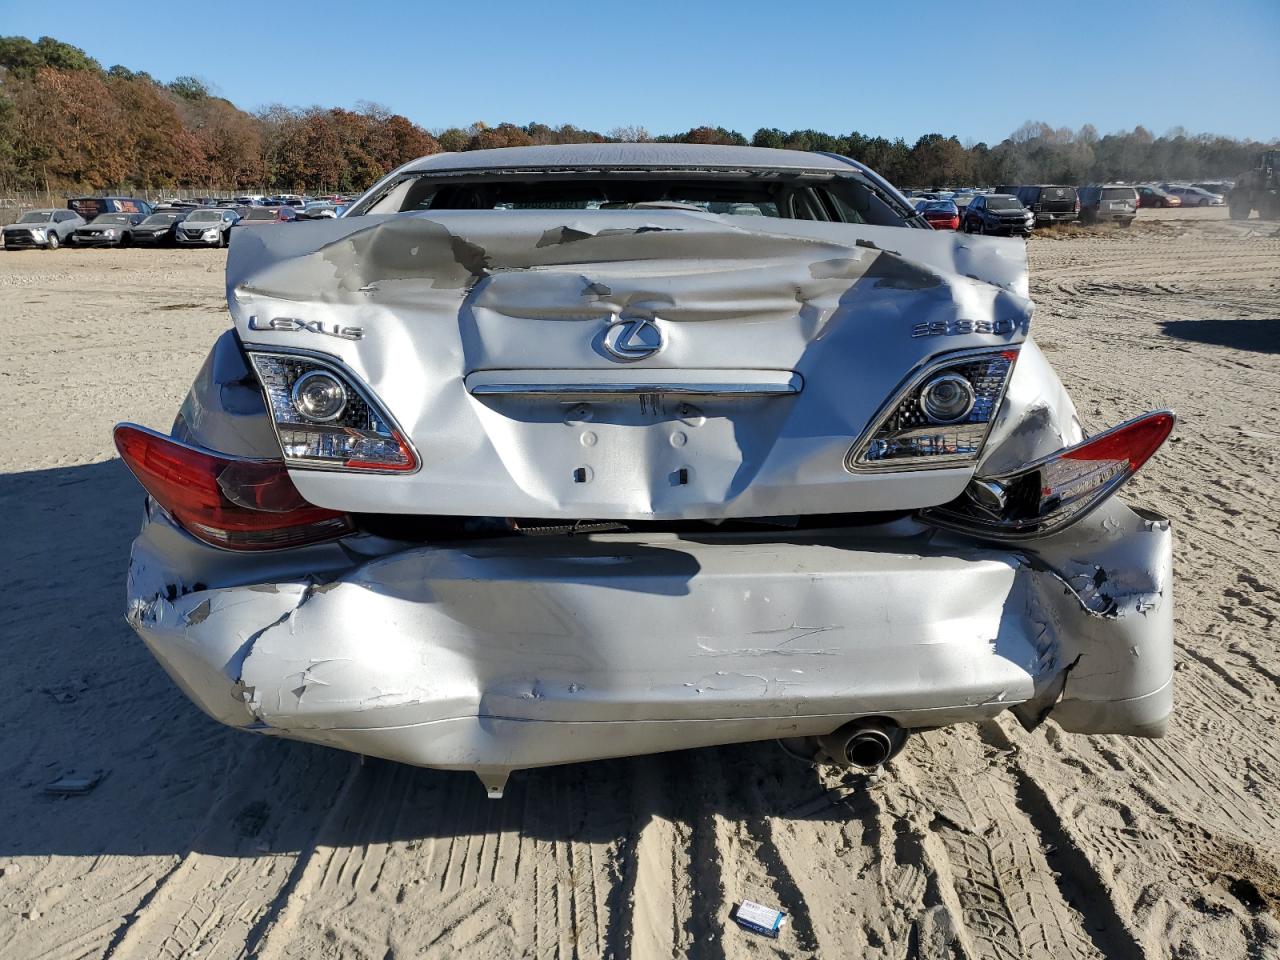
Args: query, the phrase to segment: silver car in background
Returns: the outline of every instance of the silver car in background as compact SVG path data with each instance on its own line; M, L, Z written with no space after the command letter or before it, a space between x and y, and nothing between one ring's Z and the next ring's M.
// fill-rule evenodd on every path
M86 223L79 215L69 209L43 208L26 211L14 223L5 225L2 232L5 249L12 250L35 247L56 250L67 243L76 229Z
M1128 228L1136 217L1139 204L1138 192L1135 187L1125 184L1104 184L1086 186L1078 188L1079 209L1079 220L1084 223L1115 223Z
M128 572L128 620L179 686L209 715L238 728L426 766L472 770L496 797L514 769L776 737L806 759L868 770L890 760L913 730L1012 714L1030 729L1051 716L1064 732L1162 736L1173 702L1171 535L1167 519L1113 496L1170 435L1174 415L1159 410L1091 435L1032 336L1025 242L926 230L899 192L869 169L839 156L766 149L673 144L590 144L437 154L393 171L340 218L239 234L227 260L231 329L216 341L168 435L127 423L116 427L116 447L148 493Z
M202 208L189 212L174 234L179 246L225 247L228 245L232 228L241 221L241 215L236 210L228 208Z
M1171 185L1167 184L1163 186L1167 192L1180 198L1182 207L1204 206L1224 206L1225 200L1222 194L1214 193L1200 187L1187 185Z
M300 217L306 219L333 219L340 215L340 208L331 201L310 201L301 206L298 211Z

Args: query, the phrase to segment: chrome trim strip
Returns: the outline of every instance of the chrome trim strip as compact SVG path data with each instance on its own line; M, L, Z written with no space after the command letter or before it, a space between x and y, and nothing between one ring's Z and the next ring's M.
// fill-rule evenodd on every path
M741 397L756 396L785 396L801 393L799 377L794 377L788 382L729 382L717 383L701 382L679 383L651 381L645 382L587 383L480 383L469 389L473 396L623 396L646 394Z

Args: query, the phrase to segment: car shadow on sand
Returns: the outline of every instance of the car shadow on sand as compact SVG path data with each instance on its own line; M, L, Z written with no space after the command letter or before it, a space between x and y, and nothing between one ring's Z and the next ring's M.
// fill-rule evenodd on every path
M1280 353L1280 319L1251 318L1247 319L1213 320L1175 320L1162 322L1162 332L1170 337L1201 343L1260 353Z
M0 476L0 500L12 524L0 568L0 649L5 667L0 712L0 816L12 829L0 830L0 856L170 855L191 852L250 857L315 847L507 834L561 841L631 842L654 815L700 830L718 815L737 822L768 817L875 821L871 801L844 795L863 778L821 775L768 742L516 772L502 801L487 801L478 780L470 773L429 770L358 758L326 747L231 731L202 714L172 683L123 619L124 583L130 543L141 519L142 493L120 460ZM51 783L83 780L87 792L69 796L49 792Z

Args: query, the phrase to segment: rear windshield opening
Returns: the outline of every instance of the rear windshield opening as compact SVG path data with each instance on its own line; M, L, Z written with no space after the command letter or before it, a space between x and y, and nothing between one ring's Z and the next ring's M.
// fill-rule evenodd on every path
M1126 187L1121 188L1103 188L1101 198L1105 200L1117 200L1132 199L1136 196L1136 192L1134 188Z
M352 214L436 210L545 210L604 211L662 207L697 210L715 214L901 226L912 213L863 179L853 176L827 177L789 177L769 174L690 177L674 172L664 175L558 176L551 174L446 177L410 174Z
M986 204L989 209L996 210L1016 210L1021 208L1020 202L1013 198L1009 197L993 197L987 199Z

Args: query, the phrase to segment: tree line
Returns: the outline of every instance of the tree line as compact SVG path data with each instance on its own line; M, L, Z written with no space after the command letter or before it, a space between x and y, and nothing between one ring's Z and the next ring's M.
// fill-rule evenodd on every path
M362 191L383 173L413 158L437 152L539 144L626 141L732 144L835 152L860 160L902 187L1040 182L1055 183L1232 177L1253 166L1264 143L1174 129L1159 137L1144 128L1102 135L1089 124L1075 130L1029 121L998 144L963 143L956 137L932 132L913 142L858 133L834 134L813 130L758 129L751 137L722 127L700 126L678 134L653 135L639 126L620 127L601 133L568 125L485 123L430 131L374 103L361 103L354 109L273 105L252 114L217 96L197 77L179 77L167 83L119 65L105 69L81 49L51 38L0 37L0 192L80 190L247 189L313 193Z

